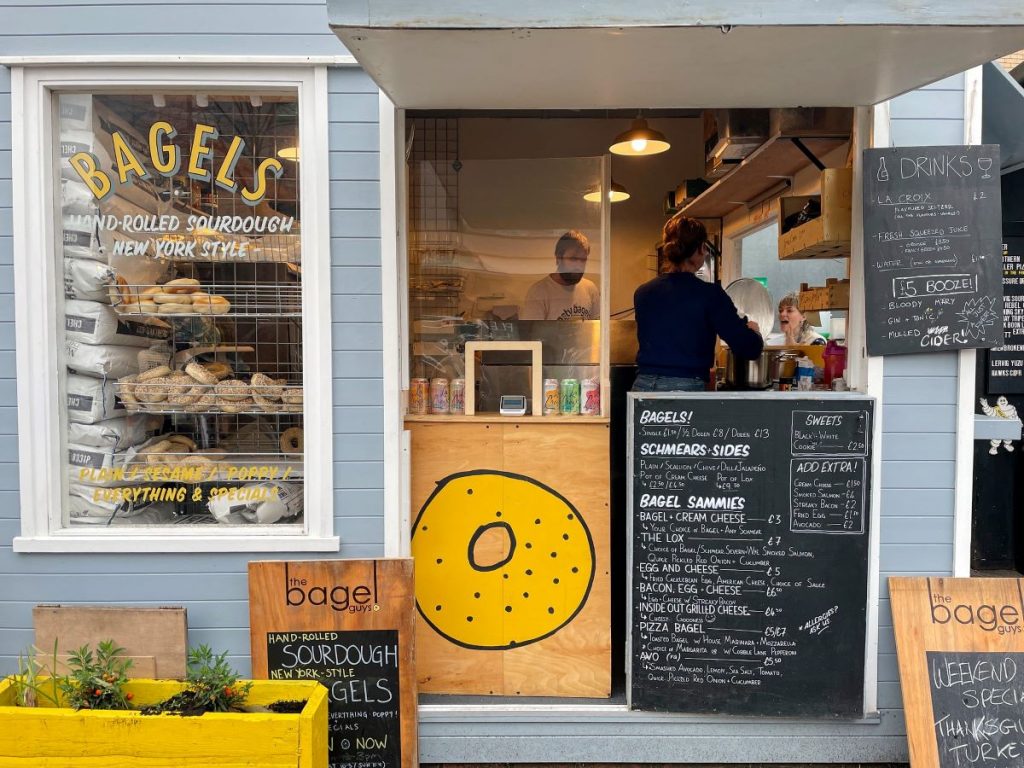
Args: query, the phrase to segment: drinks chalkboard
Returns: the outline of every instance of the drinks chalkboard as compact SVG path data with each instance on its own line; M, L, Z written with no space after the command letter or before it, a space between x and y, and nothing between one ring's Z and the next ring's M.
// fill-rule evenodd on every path
M1006 237L1003 244L1002 265L1004 343L988 351L986 390L992 394L1024 394L1024 237Z
M863 707L872 416L873 400L853 395L680 394L630 396L630 524L628 690L630 707L642 710L777 716L782 715L860 717Z
M273 679L311 679L320 681L330 691L329 722L329 768L399 768L416 765L416 695L412 659L413 607L412 560L345 560L250 563L250 621L254 674Z
M927 659L935 738L938 751L938 765L942 768L956 768L969 765L984 765L993 768L1018 768L1024 764L1024 697L1021 692L1024 687L1024 652L977 652L927 651Z
M912 353L967 348L989 348L1003 343L999 145L871 148L864 151L864 232L867 347L870 355Z

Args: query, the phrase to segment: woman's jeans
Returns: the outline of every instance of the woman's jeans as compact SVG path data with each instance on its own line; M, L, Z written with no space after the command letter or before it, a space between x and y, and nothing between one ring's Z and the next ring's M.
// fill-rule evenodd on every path
M631 391L638 392L705 391L706 383L703 379L692 377L679 377L645 374L637 375Z

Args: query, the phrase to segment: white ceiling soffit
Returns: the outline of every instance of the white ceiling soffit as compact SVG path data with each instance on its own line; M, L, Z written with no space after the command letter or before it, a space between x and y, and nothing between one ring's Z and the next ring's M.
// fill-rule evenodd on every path
M871 105L1024 47L1024 20L1019 9L1002 18L1016 20L1019 25L977 26L838 25L824 26L684 26L476 29L338 26L336 10L343 0L329 0L333 30L360 64L399 107L428 109L568 109L844 106Z

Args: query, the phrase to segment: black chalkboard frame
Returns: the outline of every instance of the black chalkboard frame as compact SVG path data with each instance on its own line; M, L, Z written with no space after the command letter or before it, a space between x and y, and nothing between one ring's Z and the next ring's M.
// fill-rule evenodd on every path
M878 558L877 521L874 517L877 506L872 480L879 468L875 466L878 435L874 431L875 398L856 392L792 392L783 394L772 392L668 392L662 393L632 392L628 394L627 413L627 501L625 510L627 534L626 581L626 634L625 661L627 706L630 710L651 708L638 706L633 698L634 544L635 417L638 404L650 400L657 401L670 400L723 401L723 407L727 407L729 401L762 401L767 405L772 402L782 402L796 410L801 403L847 407L852 410L866 409L868 413L867 438L864 450L856 452L855 458L862 459L864 468L863 529L857 532L865 537L866 549L863 595L863 638L859 644L862 678L862 684L856 694L856 707L842 714L820 712L766 713L746 711L732 712L694 708L662 708L653 710L701 716L710 714L731 717L768 719L835 720L860 721L870 718L869 705L874 678L869 671L875 668L871 638L877 634L877 611L871 614L870 606L877 604L879 587L877 562Z

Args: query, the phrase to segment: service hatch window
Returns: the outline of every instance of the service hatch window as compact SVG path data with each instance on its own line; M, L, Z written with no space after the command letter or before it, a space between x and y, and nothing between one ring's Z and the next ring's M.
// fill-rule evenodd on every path
M66 467L61 518L64 528L167 526L303 527L304 517L303 273L300 254L301 228L298 98L296 90L135 93L99 91L56 94L54 133L59 210L54 222L61 287L63 434Z
M533 412L532 353L516 346L526 342L541 342L543 414L602 415L600 369L602 286L602 158L508 158L478 157L463 134L463 121L455 118L416 118L407 124L412 136L410 160L409 221L410 416L463 414L467 387L472 387L476 415L503 412L502 396L526 398L526 413ZM474 365L475 382L466 381L466 343L484 342Z

